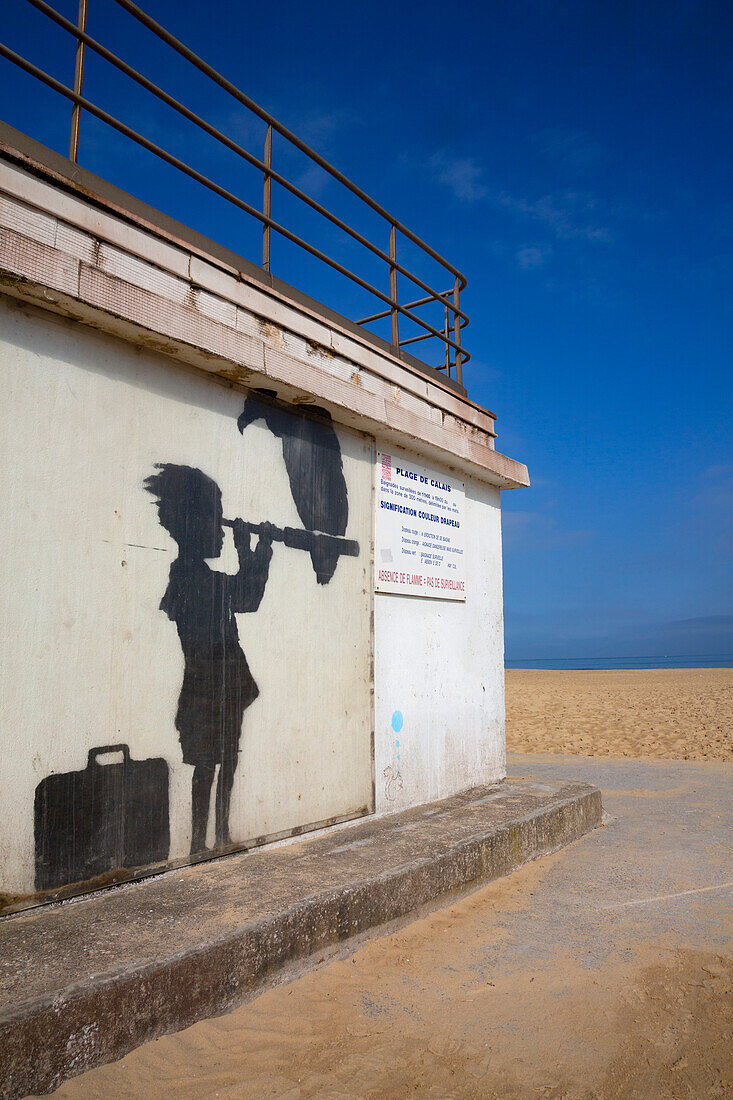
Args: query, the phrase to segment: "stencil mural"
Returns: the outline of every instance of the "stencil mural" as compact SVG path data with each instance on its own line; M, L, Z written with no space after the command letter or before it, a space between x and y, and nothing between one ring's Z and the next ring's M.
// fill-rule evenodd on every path
M162 757L141 761L131 759L128 744L116 744L89 750L87 768L79 771L49 776L36 787L34 809L35 847L35 886L38 891L60 888L69 883L92 879L116 868L142 866L164 861L168 858L170 841L169 827L168 766Z
M223 516L222 493L216 481L197 466L161 461L144 480L143 487L154 499L159 522L177 546L159 608L176 627L184 667L173 722L181 746L183 763L191 768L190 855L197 858L207 853L207 835L213 797L214 851L232 848L229 817L245 713L260 693L240 642L237 615L258 613L266 590L275 542L309 554L318 585L329 585L342 555L359 556L359 544L344 537L349 519L348 494L338 436L326 411L309 408L306 413L283 404L270 391L259 391L247 398L236 425L244 435L249 425L261 420L280 442L290 489L302 529ZM168 860L170 841L168 814L169 765L164 759L132 760L126 743L91 749L86 770L46 778L37 786L35 814L36 890L47 890L117 870ZM238 560L238 571L229 574L215 565L223 551L225 526L231 529Z
M219 765L215 804L216 847L231 845L228 822L231 794L238 758L243 714L260 693L239 643L235 613L257 612L263 596L272 554L270 525L262 523L256 548L250 549L251 534L242 520L233 520L232 529L239 560L239 571L232 576L211 568L206 560L220 557L223 541L221 493L216 483L196 468L161 463L158 473L147 478L144 486L156 496L160 521L178 545L179 553L170 570L169 583L159 607L176 625L184 657L184 672L175 721L185 763L193 766L191 855L205 851L210 798L215 770Z

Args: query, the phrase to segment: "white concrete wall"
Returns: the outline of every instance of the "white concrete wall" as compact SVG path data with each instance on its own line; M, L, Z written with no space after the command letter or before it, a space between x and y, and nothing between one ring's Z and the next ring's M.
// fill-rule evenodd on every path
M0 895L33 892L33 793L45 776L84 769L90 747L124 741L136 760L162 756L170 771L170 859L186 858L191 835L191 766L183 762L175 718L184 662L175 624L158 608L177 552L142 484L159 461L192 465L214 479L222 491L224 515L300 527L278 440L260 420L240 435L235 427L247 388L268 387L285 401L324 406L337 426L349 496L348 537L360 542L360 557L342 559L330 584L317 585L307 554L276 545L262 604L257 613L237 615L238 635L261 693L245 714L230 820L235 841L262 839L368 810L384 813L438 799L505 775L503 644L499 489L529 484L526 467L494 450L494 416L332 318L142 219L58 186L37 167L33 176L0 157L0 384L2 388L0 538ZM374 459L378 446L465 481L466 602L373 593ZM238 567L230 529L213 570L232 574ZM396 711L403 716L399 733L392 728Z
M417 596L375 594L375 751L376 807L378 814L444 798L471 787L505 777L505 747L501 538L499 489L467 477L464 522L466 585L466 602L439 600ZM415 456L405 451L406 458L419 462Z
M85 769L90 748L124 741L134 759L165 758L170 771L170 860L188 856L191 833L191 766L183 763L175 719L184 660L175 625L159 607L177 551L142 483L159 462L191 465L215 480L222 491L224 515L302 528L284 465L280 441L261 421L237 431L245 394L148 351L0 296L0 464L3 486L0 505L0 893L23 894L34 892L34 790L47 775ZM275 543L264 599L257 613L237 615L240 642L261 693L245 713L229 824L238 842L369 808L372 803L370 579L372 440L355 432L338 429L350 509L347 536L360 542L361 556L341 558L330 584L318 585L308 554ZM226 529L222 556L209 567L229 574L239 567L230 529ZM207 842L213 842L213 805Z

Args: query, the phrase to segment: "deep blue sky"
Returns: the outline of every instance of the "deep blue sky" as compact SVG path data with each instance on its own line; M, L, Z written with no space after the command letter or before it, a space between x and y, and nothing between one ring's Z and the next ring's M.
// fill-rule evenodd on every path
M534 487L503 494L507 657L733 653L731 392L733 213L730 140L733 134L733 6L727 1L512 0L508 2L409 3L277 2L269 5L147 0L146 9L467 273L465 306L473 321L464 339L474 355L465 376L470 396L498 414L498 448L528 464ZM91 121L84 121L80 162L256 261L261 234L257 228ZM150 38L109 0L91 0L89 30L259 154L264 128ZM257 204L262 186L254 173L91 59L85 87L101 105ZM65 152L68 107L0 60L0 117ZM70 84L74 67L70 40L20 0L5 0L2 39ZM276 241L272 271L353 317L372 310L365 297ZM275 162L317 197L371 233L384 232L332 183L275 142ZM275 191L273 213L348 262L358 263L357 254ZM376 281L385 274L365 259L359 270ZM73 17L74 0L56 0L56 8Z

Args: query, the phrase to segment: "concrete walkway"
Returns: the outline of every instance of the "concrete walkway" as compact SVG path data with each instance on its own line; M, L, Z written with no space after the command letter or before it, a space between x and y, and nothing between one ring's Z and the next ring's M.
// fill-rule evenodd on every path
M445 897L506 873L581 836L601 822L600 792L586 784L518 779L385 818L374 819L300 843L217 860L84 899L15 916L0 922L0 1095L10 1098L51 1089L68 1077L127 1053L143 1042L230 1009L274 979L283 980L283 968L338 946L350 937L405 918Z
M602 787L606 824L583 839L486 886L287 985L270 990L234 1012L144 1046L122 1060L70 1081L60 1089L59 1100L232 1100L270 1098L282 1100L447 1100L729 1100L733 1095L733 767L720 764L549 756L514 756L509 771L549 786L570 775Z

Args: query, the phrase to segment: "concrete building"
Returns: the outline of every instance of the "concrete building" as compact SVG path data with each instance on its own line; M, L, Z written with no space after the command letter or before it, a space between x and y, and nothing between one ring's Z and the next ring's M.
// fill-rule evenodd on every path
M470 400L461 384L303 294L6 126L0 133L0 370L3 398L0 450L5 489L0 500L0 744L0 895L7 911L219 854L437 800L505 776L504 697L500 491L528 484L526 467L495 450L495 417Z

